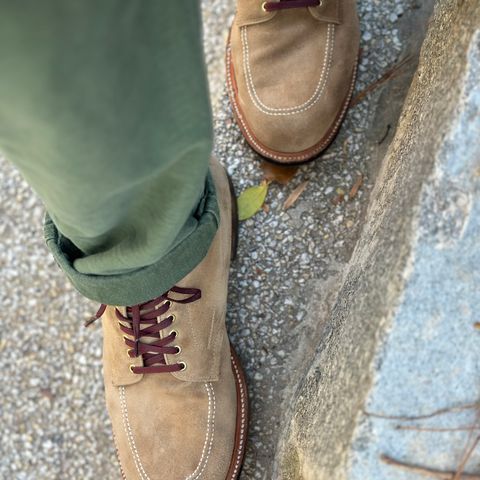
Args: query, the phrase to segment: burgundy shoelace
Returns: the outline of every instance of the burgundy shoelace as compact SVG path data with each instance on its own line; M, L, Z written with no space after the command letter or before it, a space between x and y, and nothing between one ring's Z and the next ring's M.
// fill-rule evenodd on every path
M129 347L128 355L132 358L143 356L143 367L131 367L132 372L138 374L174 372L184 370L186 365L182 362L167 365L165 355L174 355L180 353L180 347L172 345L178 333L174 330L162 339L159 331L169 328L175 320L174 315L170 315L159 322L157 319L168 311L172 302L183 304L194 302L201 298L201 290L194 288L185 288L174 286L166 293L146 303L127 307L125 317L116 307L115 312L118 319L120 328L124 334L125 343ZM87 326L101 317L108 305L102 304L97 312L86 324ZM180 299L169 296L170 292L185 296ZM156 340L145 342L146 338Z
M320 0L281 0L277 2L264 2L262 6L265 11L273 11L285 9L298 8L302 8L318 6L321 4Z

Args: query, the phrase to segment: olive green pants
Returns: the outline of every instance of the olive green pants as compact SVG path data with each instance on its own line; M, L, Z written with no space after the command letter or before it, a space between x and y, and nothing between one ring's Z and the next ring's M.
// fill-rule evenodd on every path
M59 265L82 294L103 303L118 305L133 305L162 294L197 265L205 255L218 225L218 206L208 169L212 140L210 111L201 40L201 21L198 1L128 0L0 0L0 151L16 165L44 203L48 212L45 224L46 241Z

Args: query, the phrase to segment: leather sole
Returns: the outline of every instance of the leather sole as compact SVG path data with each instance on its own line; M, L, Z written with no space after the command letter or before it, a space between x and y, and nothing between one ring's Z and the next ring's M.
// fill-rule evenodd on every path
M240 361L233 347L231 347L231 355L232 369L235 379L237 398L237 414L235 440L234 448L231 461L226 480L237 480L240 474L245 454L248 432L248 395L245 377Z
M233 452L226 480L237 480L240 474L244 459L248 432L248 391L244 372L239 358L231 344L230 348L231 352L231 364L236 386L237 402L237 413L235 439ZM229 185L231 199L232 221L231 260L236 258L238 243L238 212L237 201L232 180L226 171Z
M231 54L230 33L229 35L226 53L226 67L227 89L233 112L236 121L244 137L253 150L254 150L267 161L274 164L287 166L300 165L312 161L333 142L339 130L349 106L355 84L358 59L355 63L349 91L336 118L327 132L322 139L310 148L297 152L282 152L271 149L258 140L248 123L239 105L237 98L238 87L237 87Z

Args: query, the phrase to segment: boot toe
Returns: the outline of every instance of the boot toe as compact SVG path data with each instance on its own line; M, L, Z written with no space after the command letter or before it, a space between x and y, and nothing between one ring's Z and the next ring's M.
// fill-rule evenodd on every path
M118 456L125 479L154 480L162 480L167 477L172 480L197 480L205 478L204 473L209 469L213 451L220 439L220 432L215 432L218 414L217 402L213 383L203 383L184 385L189 392L179 391L177 387L168 393L162 392L163 401L160 405L155 398L149 398L156 389L148 385L150 379L146 378L141 383L131 387L127 386L113 387L116 391L110 394L110 409L119 413L114 417L118 419L113 426ZM225 452L225 465L230 462L232 452ZM226 468L223 476L219 476L218 480L224 480L226 476ZM218 477L207 477L214 480Z

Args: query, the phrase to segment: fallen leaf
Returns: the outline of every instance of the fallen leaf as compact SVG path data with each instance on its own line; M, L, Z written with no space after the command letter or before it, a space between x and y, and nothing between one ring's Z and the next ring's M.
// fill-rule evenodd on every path
M51 402L52 402L55 400L55 396L52 391L48 388L41 388L40 390L40 394Z
M268 214L270 210L269 204L268 206L265 202L262 206L262 211L263 209L264 213Z
M300 185L296 187L288 197L284 203L283 207L284 211L293 206L303 192L306 188L309 182L310 181L305 181L300 184Z
M269 182L265 180L259 185L248 188L241 193L237 200L239 221L242 221L252 217L262 208L268 191Z
M331 199L331 203L336 206L337 205L338 205L344 201L344 194L342 193L337 195Z
M480 322L475 322L474 324L474 328L479 329L480 331Z
M349 199L351 199L355 198L357 194L363 183L363 174L360 174L357 178L349 193Z
M298 170L299 166L281 166L270 163L262 160L261 165L265 180L276 182L285 185L293 178Z

